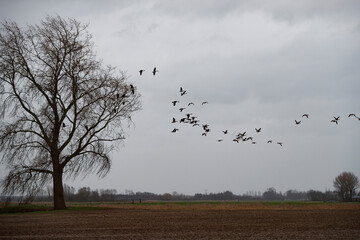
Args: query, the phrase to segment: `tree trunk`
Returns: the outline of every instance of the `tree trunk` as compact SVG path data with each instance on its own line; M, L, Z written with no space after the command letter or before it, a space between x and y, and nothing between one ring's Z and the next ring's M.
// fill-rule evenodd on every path
M59 210L66 209L64 194L63 185L62 174L62 170L58 169L54 169L53 176L53 196L54 206L54 210Z

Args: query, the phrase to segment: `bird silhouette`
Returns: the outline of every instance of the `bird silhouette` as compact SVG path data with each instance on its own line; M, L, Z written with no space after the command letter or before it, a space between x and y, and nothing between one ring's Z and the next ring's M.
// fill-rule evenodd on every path
M277 142L277 145L278 143L281 147L283 144L282 142Z
M188 103L188 106L192 105L196 105L192 102Z
M239 139L238 138L234 138L236 139L233 139L233 141L239 143Z
M186 93L187 95L187 91L183 91L182 93L181 91L181 96L185 95Z
M223 139L219 139L216 141L221 142L223 141Z
M158 72L157 68L155 66L152 72L155 77L156 72Z
M187 119L185 118L181 118L180 121L180 123L185 123Z
M177 122L175 118L173 117L172 123L176 123Z
M225 134L229 133L228 132L228 130L221 131Z
M334 120L339 121L340 120L340 116L337 117L333 116L334 118Z
M356 118L358 117L354 114L352 113L347 116L349 117L354 116Z
M202 102L202 105L207 104L209 103L205 101L206 102Z
M142 75L145 70L141 69L140 71L139 69L140 77Z
M180 108L181 109L179 109L181 113L182 111L186 109L184 108Z
M300 121L295 120L296 125L298 125L302 122Z
M135 92L135 87L131 84L130 83L130 88L133 95Z
M206 136L208 134L206 133L202 133L202 136Z
M272 143L272 140L268 140L267 143Z
M302 117L304 117L308 118L309 116L309 114L303 114Z
M172 101L174 107L176 104L176 103L180 102L178 101L174 100L176 101Z
M175 128L170 132L175 133L180 129Z
M261 132L261 128L257 129L258 128L255 128L256 132Z
M338 124L338 120L334 119L330 121L333 122L337 124Z
M183 88L181 86L180 89L180 93L183 92Z

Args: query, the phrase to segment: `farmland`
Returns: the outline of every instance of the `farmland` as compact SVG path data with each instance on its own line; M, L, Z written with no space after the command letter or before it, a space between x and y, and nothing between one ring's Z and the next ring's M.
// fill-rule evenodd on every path
M9 212L14 212L17 208L17 213L4 213L0 215L0 239L122 239L167 239L171 238L180 239L293 239L357 239L360 234L360 203L330 203L308 202L170 202L146 202L140 204L118 203L91 203L69 204L68 210L54 212L50 210L50 204L35 204L29 207L15 208L8 207ZM6 212L3 207L2 212Z

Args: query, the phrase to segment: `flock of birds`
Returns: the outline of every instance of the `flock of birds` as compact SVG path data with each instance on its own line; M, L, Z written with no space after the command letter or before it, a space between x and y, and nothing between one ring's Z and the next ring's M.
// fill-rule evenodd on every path
M210 125L206 123L201 125L199 118L192 113L186 113L178 119L172 116L172 124L178 123L191 125L193 127L198 127L202 129L201 136L207 136L211 132ZM249 142L252 144L257 144L254 137L248 135L247 131L237 133L233 138L232 136L232 141L237 143L242 142ZM188 102L186 106L182 106L178 109L182 114L185 109L192 107L190 106L195 106L195 102ZM330 122L335 124L339 124L340 116L333 116L333 118ZM189 93L181 87L179 91L181 97ZM172 103L173 107L179 107L180 101L175 99ZM349 119L351 116L360 121L360 117L353 113L348 115ZM260 127L254 129L256 134L261 133L262 128ZM226 128L225 130L221 130L224 136L230 134ZM302 119L306 118L307 119L309 118L309 114L307 113L302 114ZM176 133L181 129L174 127L171 133ZM283 146L283 141L274 141L277 145ZM295 120L295 125L300 125L303 120ZM152 73L155 76L158 71L156 67L154 67ZM140 68L139 72L141 77L145 70ZM201 106L207 105L209 103L206 101L201 102ZM273 139L270 139L266 142L269 144L273 143ZM217 141L221 142L225 140L222 138L218 138Z
M187 124L193 127L198 127L202 129L201 135L205 137L211 132L210 125L206 123L201 125L199 118L192 113L187 113L181 117L181 118L177 119L173 116L171 123L175 124L176 123ZM237 133L233 138L232 136L232 141L237 143L242 142L249 142L252 144L256 144L255 137L249 136L247 131ZM191 106L195 106L195 102L189 102L186 107L182 106L178 108L180 112L183 112L186 108L190 108ZM184 96L188 92L181 87L180 88L180 97ZM175 100L171 102L174 107L179 106L180 102L179 100ZM222 130L221 131L223 135L229 135L230 133L228 129ZM179 131L179 128L174 127L171 133L175 133ZM262 129L261 127L259 128L255 128L255 133L260 133ZM202 101L201 106L209 104L207 101ZM284 142L279 141L275 142L282 147L283 143ZM217 138L217 142L221 142L225 139L221 138ZM268 140L267 143L273 143L273 140ZM308 118L308 114L303 114L307 115Z

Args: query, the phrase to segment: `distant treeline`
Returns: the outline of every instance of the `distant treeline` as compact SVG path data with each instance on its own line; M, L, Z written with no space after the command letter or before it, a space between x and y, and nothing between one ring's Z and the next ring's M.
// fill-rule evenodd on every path
M314 190L305 191L289 190L283 193L278 191L274 188L268 188L264 193L251 191L241 195L236 195L230 191L226 191L218 193L198 193L191 195L180 194L176 192L170 193L158 194L147 192L134 192L131 190L127 190L123 193L118 194L115 189L99 189L93 190L88 187L82 187L77 190L73 187L64 184L65 201L70 202L127 202L156 201L212 201L240 201L263 200L271 201L292 200L328 201L337 201L339 200L337 192L327 190L325 192ZM16 201L24 201L28 202L37 201L52 201L52 188L47 186L47 189L40 192L35 196L31 196L26 199L22 199L19 197L10 197L2 196L0 200L3 202Z

